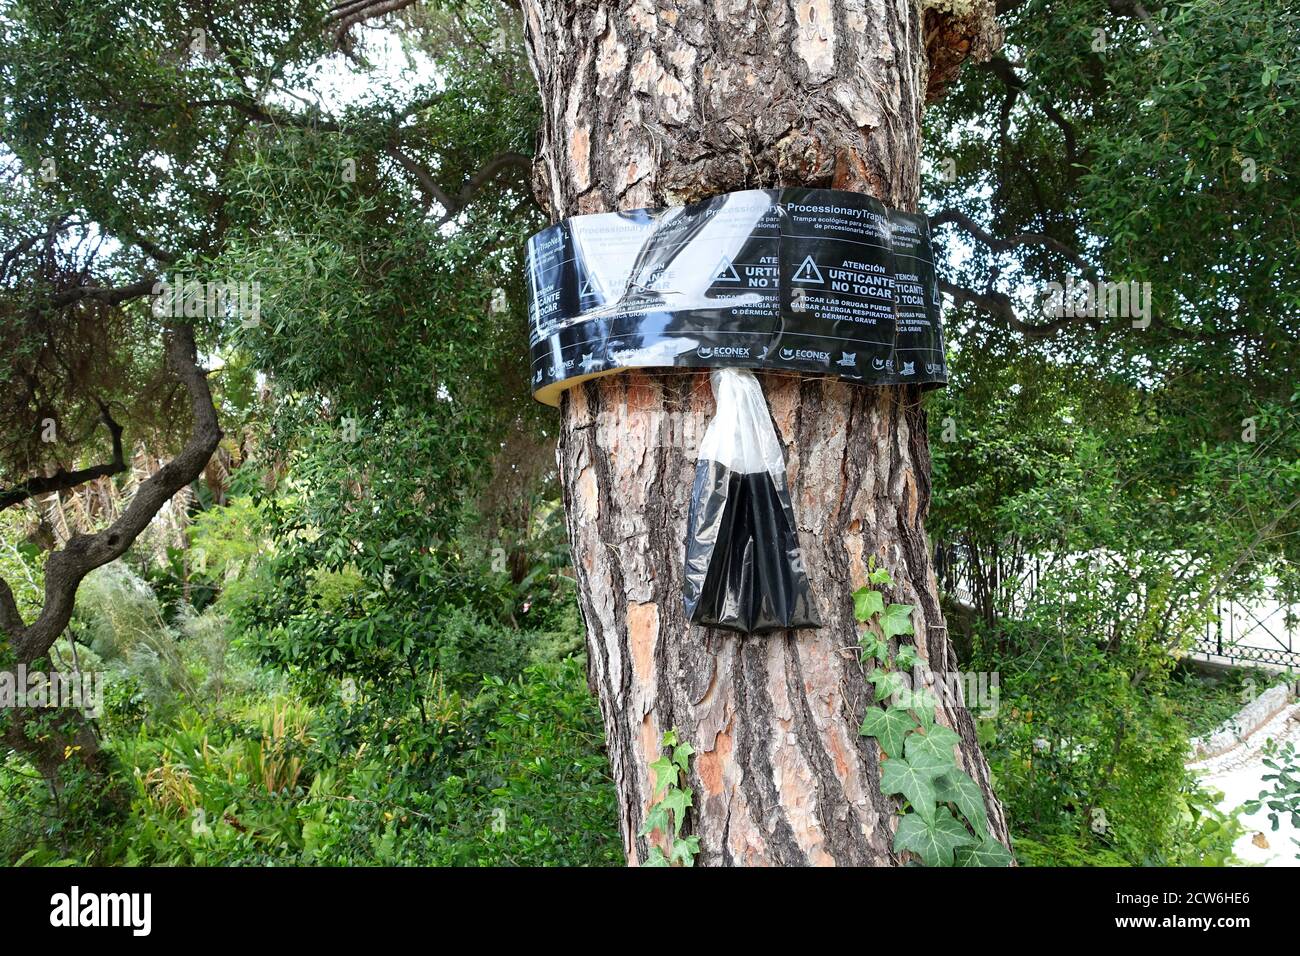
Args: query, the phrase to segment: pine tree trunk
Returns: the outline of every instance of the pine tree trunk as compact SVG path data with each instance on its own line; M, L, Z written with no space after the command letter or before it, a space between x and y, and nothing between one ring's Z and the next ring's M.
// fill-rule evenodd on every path
M916 647L935 673L955 672L923 522L930 498L930 463L922 398L914 387L864 387L826 379L773 374L760 376L787 458L791 495L810 581L824 628L749 638L687 625L682 602L684 532L697 448L714 407L706 373L625 371L566 391L558 455L581 607L587 628L590 680L600 699L629 863L645 860L650 843L638 834L652 799L652 773L662 733L675 726L697 751L690 770L696 798L688 829L702 839L698 864L898 865L892 846L898 799L880 793L880 750L857 732L871 695L857 656L851 592L864 583L868 558L874 554L896 578L889 600L915 605ZM900 2L706 3L694 0L602 4L532 0L524 3L529 51L544 102L535 190L553 217L689 202L734 189L811 186L863 191L907 212L918 207L921 109L965 55L986 53L997 42L987 2L959 21ZM1008 833L967 711L943 703L938 720L960 734L960 763L984 789L993 833L1005 843Z

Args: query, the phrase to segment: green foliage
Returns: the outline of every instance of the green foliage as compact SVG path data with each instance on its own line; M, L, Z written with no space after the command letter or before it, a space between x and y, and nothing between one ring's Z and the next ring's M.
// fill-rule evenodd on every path
M621 841L614 826L616 810L596 704L586 688L582 661L573 658L557 663L532 665L518 679L487 678L473 697L446 696L430 716L449 745L430 760L425 743L395 741L367 756L369 746L355 750L347 782L334 775L318 780L304 808L305 861L324 864L449 865L615 865L623 859ZM351 709L363 708L370 703L358 698Z
M1032 867L1125 867L1131 865L1124 857L1103 846L1099 846L1085 836L1073 834L1060 833L1051 835L1040 841L1027 837L1015 837L1013 841L1016 857L1020 865Z
M865 660L872 660L871 678L879 705L868 706L860 733L876 740L882 754L881 791L903 797L906 804L894 836L894 852L910 854L926 866L1006 866L1012 863L1010 852L990 833L982 789L957 765L955 749L961 740L954 731L935 722L933 698L924 690L907 692L902 704L889 703L889 698L904 690L901 675L890 668L908 666L920 670L914 647L896 639L914 634L911 605L885 604L882 593L870 584L892 585L892 576L869 557L869 583L853 593L855 618L866 627L862 637Z
M1217 811L1185 769L1189 720L1202 734L1240 706L1232 681L1219 690L1183 678L1175 661L1210 624L1216 598L1249 597L1267 587L1283 598L1294 588L1296 464L1300 459L1300 430L1290 389L1275 401L1205 370L1153 375L1135 387L1117 367L1097 368L1091 344L1040 357L1033 347L961 348L952 362L953 386L935 398L935 496L929 526L938 540L960 544L965 552L974 607L963 632L953 627L967 667L1000 674L1001 705L981 738L1016 840L1035 848L1027 863L1073 860L1104 852L1136 865L1215 864L1230 860L1235 821ZM1243 441L1242 418L1257 414L1258 441ZM941 422L957 422L955 441L944 441Z
M44 586L43 565L39 547L22 536L24 523L16 510L0 512L0 577L10 584L19 611L29 621L34 613L41 606Z
M935 502L929 526L941 541L962 544L972 555L976 612L990 628L1014 609L1014 586L1036 558L1050 561L1065 593L1092 589L1092 568L1059 566L1071 555L1122 555L1123 572L1103 571L1115 610L1106 633L1126 639L1159 599L1172 647L1194 630L1217 597L1249 595L1274 582L1292 595L1296 587L1300 438L1295 377L1300 285L1276 264L1290 261L1299 196L1295 171L1296 50L1291 10L1275 0L1194 0L1156 5L1148 22L1124 4L1100 7L1089 0L1034 0L1005 11L1006 47L988 68L964 71L948 95L929 112L927 155L938 171L952 158L957 178L932 177L926 186L932 209L960 209L999 238L1039 234L1052 240L996 250L960 231L938 230L951 255L946 278L962 287L1006 294L1025 323L1046 323L1039 299L1046 283L1087 276L1060 248L1072 248L1105 279L1150 281L1154 305L1150 327L1134 328L1128 317L1070 323L1053 334L1026 333L966 306L947 320L951 385L933 398ZM1105 31L1105 49L1092 43L1097 28Z
M1000 703L983 747L1018 843L1029 841L1035 855L1023 862L1068 865L1076 854L1118 856L1132 865L1218 865L1231 860L1232 843L1240 829L1234 820L1214 809L1214 802L1185 769L1189 733L1169 701L1166 690L1175 661L1158 642L1103 640L1114 607L1107 601L1064 593L1046 582L1023 622L1000 621L995 634L977 631L973 668L1000 670Z
M1270 783L1270 787L1260 792L1257 798L1246 803L1242 809L1245 814L1253 814L1266 806L1273 831L1278 831L1283 817L1289 817L1292 827L1300 828L1300 753L1292 742L1287 741L1279 747L1275 741L1269 740L1263 762L1269 772L1261 778ZM1300 848L1300 838L1291 840ZM1300 851L1296 855L1300 860Z
M1191 666L1181 664L1171 672L1166 694L1177 716L1185 722L1191 736L1205 736L1219 728L1263 690L1278 682L1279 675L1259 669L1237 667L1218 673L1204 673Z
M341 65L317 3L217 0L0 0L0 251L0 432L0 483L108 459L101 400L136 442L165 457L187 428L182 393L162 377L158 327L144 300L48 309L48 294L92 283L121 286L162 274L258 282L263 321L247 328L227 314L201 317L199 335L230 446L245 463L224 493L198 486L185 546L100 569L84 583L73 624L51 658L111 674L101 731L129 805L106 809L100 782L72 767L56 800L16 757L0 765L0 860L34 863L614 863L621 854L596 708L582 680L581 641L544 420L527 401L522 240L542 222L523 175L540 115L514 13L498 3L424 4L404 11L399 34L410 68L393 77L365 57ZM1214 597L1300 587L1300 426L1295 389L1300 291L1294 269L1296 57L1292 12L1277 0L1186 0L1154 6L1151 23L1089 0L1031 0L1006 11L1009 69L969 67L929 116L929 159L955 158L958 181L927 183L927 202L964 210L1000 236L1041 233L1075 248L1107 277L1152 282L1153 324L1076 323L1056 336L1026 336L962 308L948 322L952 387L927 399L937 431L951 417L959 440L935 442L931 531L968 549L977 575L973 665L1001 673L1005 707L979 727L1024 863L1225 863L1236 828L1182 769L1187 733L1217 722L1236 688L1187 684L1171 661L1210 618ZM908 694L904 674L918 666L909 605L886 604L889 571L873 565L854 601L875 698L861 729L880 744L887 787L904 799L896 849L927 863L1005 864L974 781L955 769L951 738L925 694ZM1020 244L1012 257L944 231L957 284L1022 296L1077 270L1052 248ZM0 570L28 618L40 607L46 530L10 510L0 515ZM686 836L688 744L665 741L653 813L671 849L658 862L689 865L699 845ZM454 197L497 157L500 171L444 209L412 165ZM1039 558L1049 563L1035 601L1014 593L1017 577ZM1107 27L1109 50L1089 48L1095 25ZM45 418L58 422L58 442L40 440Z
M693 866L699 851L699 837L694 835L681 836L688 810L693 806L693 789L685 784L689 771L689 759L695 752L689 742L680 740L675 727L662 735L661 748L667 751L649 765L655 777L653 803L638 835L649 836L656 832L660 833L668 848L667 854L657 842L652 844L647 858L642 865L649 867Z
M1002 13L1006 44L990 68L964 70L946 97L927 111L927 153L937 174L953 159L956 177L928 176L925 191L933 209L959 207L1000 238L1038 232L1077 251L1107 279L1150 281L1154 308L1150 327L1138 331L1126 318L1074 324L1056 335L1028 340L999 320L976 323L966 309L956 323L959 348L983 350L991 364L1032 354L1054 356L1133 384L1182 381L1178 390L1206 411L1228 394L1281 400L1291 393L1297 358L1300 286L1287 268L1295 240L1291 229L1300 201L1294 164L1297 107L1300 103L1293 9L1285 0L1179 0L1150 6L1150 21L1127 4L1100 5L1090 0L1030 0ZM955 256L950 281L973 290L995 289L1012 297L1026 323L1047 321L1031 300L1046 282L1082 277L1076 265L1050 247L1033 244L999 252L974 242L969 255ZM1104 50L1093 43L1098 28L1105 31ZM966 239L947 233L953 249ZM1222 420L1230 406L1217 403Z
M916 720L907 708L892 706L885 708L874 707L867 710L860 731L861 736L869 736L877 739L882 750L887 754L903 754L904 739L916 727Z
M482 624L467 631L453 614L447 627L457 632L457 661L500 669L507 676L457 675L454 689L437 673L418 696L388 695L379 686L335 681L332 693L305 700L293 681L255 662L225 616L224 596L200 615L184 609L173 626L164 622L146 582L118 564L84 592L75 633L105 649L103 659L83 642L78 649L82 666L110 672L101 732L130 800L117 817L108 817L94 799L94 779L71 776L58 800L13 758L0 771L0 859L32 865L71 862L143 865L613 865L622 859L615 806L596 703L587 689L581 658L555 656L513 630L489 635ZM174 658L176 671L159 665Z

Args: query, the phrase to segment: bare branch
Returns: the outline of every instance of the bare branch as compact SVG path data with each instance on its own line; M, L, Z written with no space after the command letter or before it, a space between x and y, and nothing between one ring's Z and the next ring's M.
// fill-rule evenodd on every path
M130 240L148 255L157 261L169 265L177 260L175 255L165 251L155 243L145 237L137 235L131 235Z
M1112 13L1122 16L1135 16L1141 21L1154 41L1160 43L1165 42L1165 38L1158 24L1140 0L1108 0L1107 4Z
M158 280L158 276L149 276L125 286L107 286L93 285L75 286L57 291L50 297L49 305L55 308L63 308L84 300L94 300L113 306L117 306L134 299L150 294Z
M353 27L365 22L405 8L414 4L417 0L343 0L330 8L329 19L339 24L335 30L335 42L340 49L349 48L351 44L348 34Z
M68 472L61 468L52 475L35 477L6 491L0 492L0 512L33 496L66 490L95 479L120 473L126 469L122 443L122 426L112 418L107 405L100 403L101 419L109 430L112 440L112 458L110 462Z
M1047 338L1073 325L1085 325L1096 331L1102 330L1102 320L1097 317L1082 315L1067 315L1043 322L1026 322L1019 317L1009 296L991 288L982 293L939 279L940 290L953 298L955 306L972 305L985 313L1001 320L1009 328L1033 340ZM1152 326L1162 328L1176 339L1214 344L1251 338L1252 332L1236 326L1218 331L1205 331L1177 326L1152 315Z
M517 169L528 175L531 171L532 159L517 152L504 152L492 158L460 188L457 198L460 208L464 208L482 186L493 179L501 172L508 169Z
M48 228L43 232L24 238L0 257L0 280L4 279L8 272L11 265L41 242L49 243L61 232L75 225L70 212L51 218Z
M1067 168L1072 176L1080 160L1074 127L1056 107L1052 102L1041 96L1032 96L1033 101L1061 131L1066 149ZM1029 93L1026 82L1015 70L1012 63L1002 56L994 56L982 65L1002 81L1008 91L1018 93L1022 92Z
M1021 233L1004 240L994 237L970 217L956 209L949 208L930 218L932 227L953 224L960 226L964 231L995 252L1008 252L1018 247L1037 245L1054 251L1067 259L1090 278L1096 278L1097 270L1072 248L1064 243L1042 233Z
M1001 319L1011 329L1033 339L1048 337L1074 324L1083 323L1096 325L1096 320L1090 317L1066 316L1042 323L1027 323L1020 319L1010 298L1003 293L991 289L983 293L958 286L941 279L939 283L941 291L951 296L957 307L970 304L989 314Z
M459 214L467 206L482 187L506 170L519 169L527 175L531 168L531 159L523 154L512 152L503 152L493 157L477 172L464 183L453 197L443 190L427 170L404 153L396 146L390 144L386 149L387 153L415 178L428 199L442 206L444 213L439 225Z
M316 117L301 116L288 111L277 109L248 98L234 97L218 97L190 101L184 105L194 108L228 107L259 123L275 126L287 126L302 129L335 132L343 131L340 125L332 120ZM171 108L171 104L142 101L135 104L136 108L149 111L157 111Z
M430 201L436 201L446 212L451 213L454 207L454 202L440 186L428 171L405 154L396 145L388 145L385 152L396 161L416 179L421 189Z

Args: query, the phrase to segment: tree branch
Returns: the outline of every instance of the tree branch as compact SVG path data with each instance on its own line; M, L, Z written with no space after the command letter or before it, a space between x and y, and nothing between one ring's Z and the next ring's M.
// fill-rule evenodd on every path
M1064 243L1042 233L1021 233L1004 240L994 237L969 216L954 208L947 208L929 219L932 227L954 224L995 252L1008 252L1018 247L1037 245L1054 251L1067 259L1090 278L1095 279L1098 271L1072 248Z
M1077 141L1073 126L1051 101L1039 97L1032 97L1033 101L1061 131L1066 151L1067 167L1073 176L1078 161ZM1015 71L1012 65L1004 56L994 56L982 65L1000 79L1009 91L1029 93L1027 84Z
M266 125L291 127L309 130L321 130L329 132L342 132L341 126L333 120L302 116L286 111L273 108L252 99L230 96L189 101L185 105L193 108L228 107L250 119ZM172 108L172 104L142 101L135 103L136 108L149 111L157 111Z
M1140 0L1108 0L1107 4L1112 13L1122 16L1135 16L1142 22L1155 42L1163 43L1165 38L1159 26Z
M155 243L145 237L137 235L131 235L130 240L148 255L159 262L170 265L176 261L176 256L165 251Z
M108 428L112 439L112 458L110 462L68 472L60 468L52 475L35 477L7 491L0 492L0 512L33 496L66 490L95 479L120 473L126 469L122 443L122 426L112 418L107 405L101 402L101 419Z
M1100 317L1081 315L1067 315L1044 322L1025 322L1018 315L1010 297L992 288L982 293L939 279L940 291L952 296L955 306L972 305L984 312L1002 320L1010 329L1034 340L1047 338L1075 324L1088 325L1095 331L1103 329ZM1183 340L1216 344L1251 338L1250 330L1237 327L1211 332L1175 326L1152 315L1152 326L1166 329L1172 337Z
M11 265L41 242L51 243L54 237L74 225L71 213L64 213L51 219L49 225L44 232L24 238L0 257L0 282L6 276Z
M19 631L14 643L20 661L28 664L44 656L70 621L78 586L89 572L120 557L144 530L167 501L199 477L222 437L205 370L198 365L193 327L186 325L170 328L164 337L168 363L191 396L194 426L187 444L172 460L139 486L128 507L109 527L93 535L75 534L62 549L52 553L45 566L45 600L40 614L31 625Z
M990 289L982 294L940 279L939 283L941 291L951 296L958 308L969 303L983 311L1001 319L1013 330L1033 339L1049 337L1076 323L1087 323L1096 326L1096 320L1090 317L1076 316L1064 316L1044 323L1027 323L1020 319L1010 298L1003 293Z
M18 609L11 587L4 578L0 576L0 630L7 634L15 643L25 630L26 626Z
M402 152L396 145L391 144L385 147L385 152L415 178L421 189L430 201L436 201L449 214L453 214L454 202L433 178L429 171Z
M504 170L516 168L528 173L531 169L531 159L523 154L512 152L503 152L493 157L477 172L464 183L454 197L443 190L427 170L404 153L394 143L386 146L386 153L396 161L415 178L428 199L441 205L445 213L438 224L443 224L462 212L482 187L495 178Z
M1003 45L1003 31L997 20L994 0L974 0L966 4L934 5L923 11L922 35L929 68L924 99L928 103L938 100L946 89L955 79L962 65L967 61L978 63L987 60Z
M55 292L50 298L49 303L53 308L63 308L87 299L101 302L113 306L150 294L158 280L158 276L148 276L126 286L107 286L91 285L75 286Z
M487 161L483 167L466 181L454 196L443 189L428 170L409 156L393 141L385 145L385 153L413 177L428 200L439 204L445 211L437 225L445 223L462 211L482 187L495 178L504 170L518 168L527 175L531 173L531 158L520 153L509 151L498 154ZM305 117L268 108L262 104L234 97L226 97L192 102L188 105L195 107L227 106L262 124L343 133L350 131L333 120ZM430 104L431 98L413 104L394 118L398 121ZM140 104L147 108L158 108L160 104Z
M504 152L493 157L476 173L463 184L455 198L455 211L448 210L439 224L447 221L467 207L481 188L505 170L516 169L523 172L526 177L531 173L531 159L523 154L512 152ZM531 189L527 193L531 198Z
M351 45L348 35L351 28L372 19L378 18L388 13L395 12L412 5L417 0L343 0L332 6L327 18L339 24L335 29L335 42L339 49L348 49Z

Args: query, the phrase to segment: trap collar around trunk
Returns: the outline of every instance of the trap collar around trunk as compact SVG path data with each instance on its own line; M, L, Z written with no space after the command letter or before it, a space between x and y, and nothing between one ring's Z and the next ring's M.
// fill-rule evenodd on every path
M916 383L933 387L946 383L939 292L927 218L890 209L871 196L839 190L801 189L734 191L688 206L570 217L530 238L527 251L532 387L536 400L558 406L560 393L577 383L632 367L700 368L736 367L828 374L871 385Z

